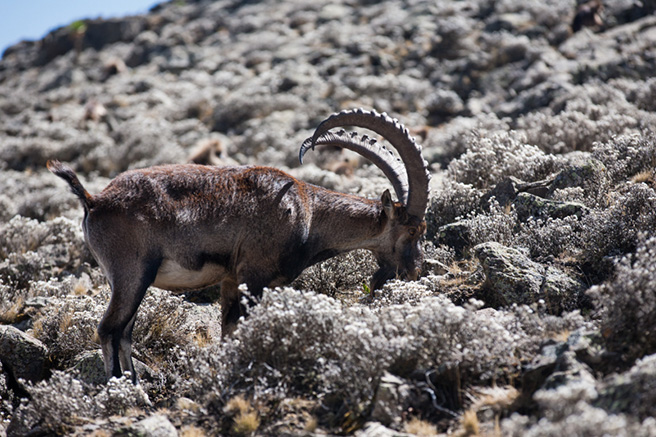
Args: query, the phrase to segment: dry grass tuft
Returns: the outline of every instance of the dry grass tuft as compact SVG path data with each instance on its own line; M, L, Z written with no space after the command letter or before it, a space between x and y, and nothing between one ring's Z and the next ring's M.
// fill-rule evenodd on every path
M404 431L410 434L421 436L432 436L438 434L436 427L432 424L426 421L420 419L414 416L410 421L406 422L404 427Z
M201 428L200 428L193 426L184 426L180 431L179 436L182 437L203 437L207 436L207 433Z
M464 432L464 436L475 436L479 435L480 431L480 424L477 415L475 411L470 409L463 414L462 421L462 425Z
M0 313L0 323L7 324L11 324L16 323L22 319L24 315L23 313L24 305L24 297L19 297L4 312Z
M251 411L247 413L241 413L237 415L234 419L233 431L239 435L249 435L255 432L259 428L260 424L260 420L258 415L256 411Z
M238 395L229 400L224 408L224 412L230 414L234 414L232 431L238 435L249 435L255 432L260 427L260 419L258 414L254 409L250 402L240 395Z
M230 399L226 404L224 408L224 412L231 414L236 414L246 412L252 408L250 402L240 395L239 395Z
M194 342L198 347L205 348L213 343L213 339L209 332L207 328L203 327L198 327L193 337Z
M318 421L316 417L312 416L306 422L304 426L304 431L309 432L307 433L312 433L316 431L318 427Z
M632 176L630 180L635 183L651 183L653 182L654 174L652 170L646 170L638 173Z
M64 315L63 315L59 325L60 332L64 333L72 326L73 320L73 315L72 313L68 313Z
M559 341L566 342L568 339L571 333L571 331L567 329L564 330L556 332L551 335L551 338L557 341Z

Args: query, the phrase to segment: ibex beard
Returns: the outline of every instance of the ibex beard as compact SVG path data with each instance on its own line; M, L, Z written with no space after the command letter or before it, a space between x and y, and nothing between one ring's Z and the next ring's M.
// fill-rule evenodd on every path
M71 168L56 161L48 161L48 169L68 183L84 207L83 229L87 245L108 279L112 292L108 307L98 327L107 377L121 376L123 371L130 371L133 382L137 382L131 356L132 333L138 308L149 285L173 291L186 291L220 283L223 336L231 333L247 309L240 298L239 284L247 284L251 304L258 302L264 288L291 283L307 267L342 253L357 249L369 249L380 266L371 279L371 290L380 289L387 280L398 277L414 280L419 276L423 259L420 241L426 229L424 217L428 200L429 175L419 147L401 124L384 114L358 110L336 113L320 124L313 136L304 142L298 158L316 146L338 146L358 152L379 167L389 178L399 200L394 202L388 189L376 200L336 192L300 181L275 168L255 166L216 167L191 164L160 166L121 173L98 195L88 194ZM400 159L368 137L342 131L335 133L329 129L341 126L356 126L370 129L387 139L400 155Z

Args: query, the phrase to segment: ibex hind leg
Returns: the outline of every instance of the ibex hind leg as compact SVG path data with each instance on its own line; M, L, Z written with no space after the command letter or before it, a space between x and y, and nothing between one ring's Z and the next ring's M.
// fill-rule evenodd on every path
M137 383L137 377L133 365L131 356L132 332L138 308L145 295L147 289L155 279L161 260L153 260L146 262L137 261L130 263L124 262L122 271L117 274L109 274L112 293L109 305L98 327L98 334L100 339L106 374L108 378L122 376L122 371L129 371L133 382Z

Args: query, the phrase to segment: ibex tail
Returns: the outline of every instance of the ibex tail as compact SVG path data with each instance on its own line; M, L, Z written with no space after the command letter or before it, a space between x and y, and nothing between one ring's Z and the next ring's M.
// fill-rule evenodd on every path
M70 186L71 190L80 200L84 209L88 212L92 206L92 197L82 185L74 171L69 167L56 160L49 160L46 165L50 171L67 182Z

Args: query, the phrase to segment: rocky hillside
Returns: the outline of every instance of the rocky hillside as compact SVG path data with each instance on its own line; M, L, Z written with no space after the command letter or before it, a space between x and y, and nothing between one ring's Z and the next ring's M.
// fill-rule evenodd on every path
M184 1L161 4L143 16L74 22L38 40L9 47L0 62L0 432L9 435L262 435L327 433L366 435L432 434L530 436L595 435L656 435L656 90L656 5L653 0L605 0L602 8L587 5L576 20L588 25L573 33L577 0L486 0ZM375 266L367 252L355 252L310 268L288 288L268 292L230 339L221 341L216 287L182 296L151 288L140 308L133 336L141 383L137 388L124 378L105 383L95 328L109 300L109 287L82 239L80 205L64 184L44 168L52 157L70 164L93 194L124 170L165 163L252 164L275 166L307 181L344 192L377 198L389 185L380 171L353 155L332 151L314 152L301 167L296 160L299 147L321 120L338 110L356 107L388 112L406 125L422 144L432 175L424 270L418 282L390 281L373 299L364 287Z

